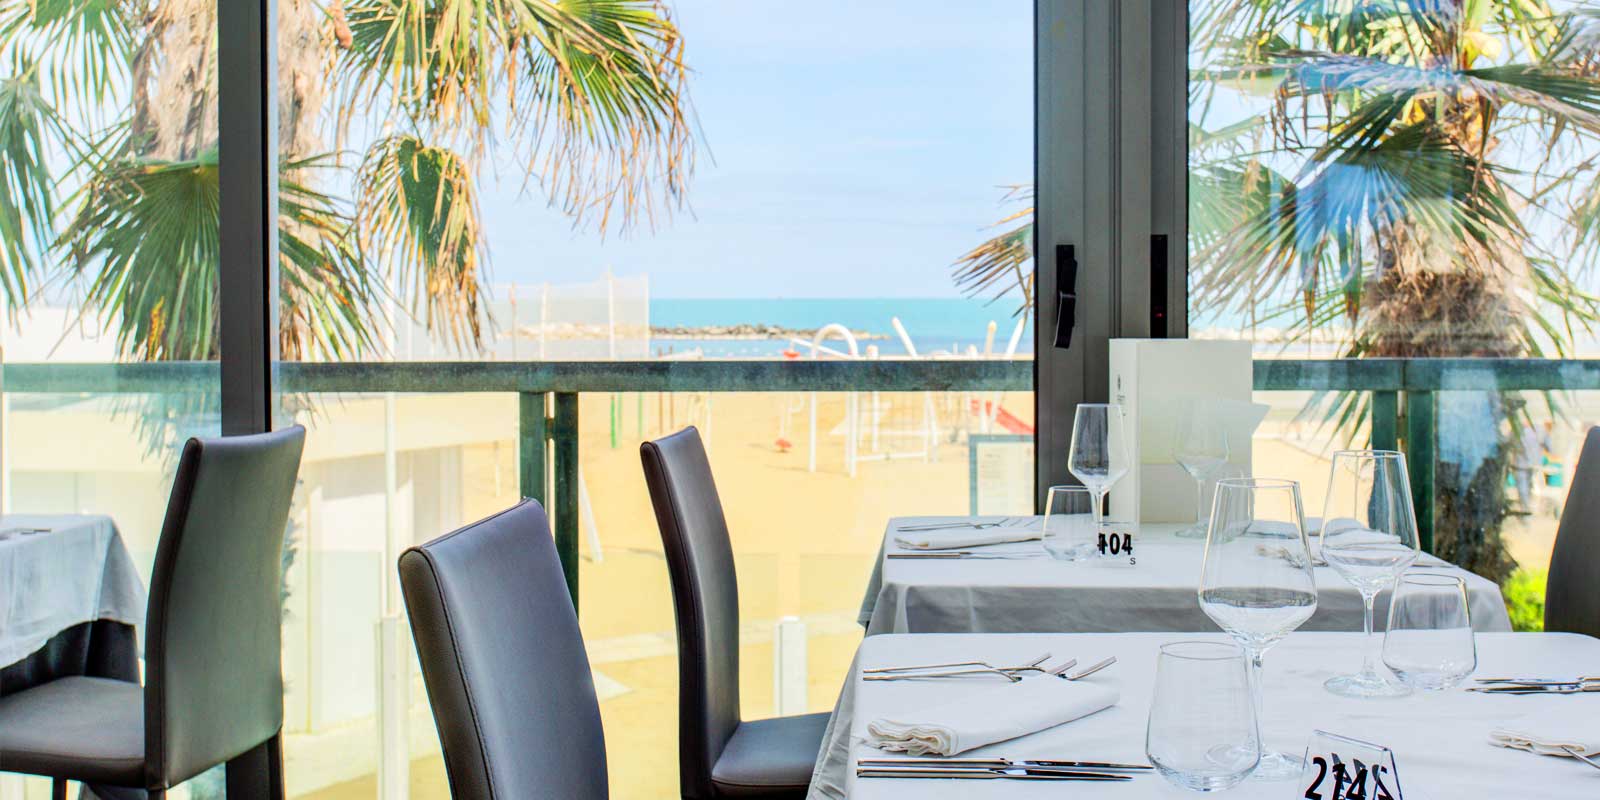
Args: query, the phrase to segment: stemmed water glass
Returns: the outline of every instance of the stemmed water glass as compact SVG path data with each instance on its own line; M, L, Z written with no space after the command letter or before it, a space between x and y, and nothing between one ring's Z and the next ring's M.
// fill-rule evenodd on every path
M1261 722L1263 656L1268 649L1312 617L1317 605L1316 587L1306 538L1298 483L1292 480L1243 478L1219 480L1211 514L1199 591L1201 610L1242 646L1250 658L1251 688L1257 719ZM1300 757L1267 749L1263 742L1261 759L1254 776L1267 780L1290 778L1300 773Z
M1111 486L1125 474L1129 467L1129 453L1125 438L1123 410L1117 404L1079 404L1076 409L1069 453L1069 470L1090 492L1093 498L1092 515L1096 533L1100 530L1103 522L1104 498Z
M1418 537L1405 458L1401 452L1379 450L1338 451L1333 456L1321 534L1320 556L1361 593L1364 605L1364 661L1360 673L1334 677L1324 684L1334 694L1356 697L1394 697L1409 694L1409 687L1389 680L1379 671L1377 654L1378 640L1373 636L1375 596L1394 583L1418 558Z
M1220 470L1230 458L1226 427L1222 418L1203 404L1192 405L1182 419L1172 449L1173 460L1196 482L1195 524L1177 532L1178 537L1201 538L1206 535L1206 522L1204 514L1204 490L1206 481Z

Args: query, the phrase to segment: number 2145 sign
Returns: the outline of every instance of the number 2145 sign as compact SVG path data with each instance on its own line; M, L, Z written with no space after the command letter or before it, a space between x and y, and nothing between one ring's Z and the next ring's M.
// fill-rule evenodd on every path
M1393 753L1389 748L1316 730L1308 747L1299 785L1303 788L1303 794L1295 797L1307 800L1403 800Z

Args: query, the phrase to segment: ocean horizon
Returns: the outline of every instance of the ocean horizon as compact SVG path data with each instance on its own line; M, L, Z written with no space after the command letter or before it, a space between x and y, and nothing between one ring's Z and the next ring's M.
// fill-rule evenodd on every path
M650 323L653 328L701 329L745 325L764 325L796 330L816 330L834 323L871 337L857 343L862 353L872 344L885 356L908 353L892 322L898 318L920 356L935 353L965 353L969 348L984 351L989 323L995 323L993 352L1003 352L1020 318L1015 315L1017 300L1010 298L995 301L979 298L652 298L649 302ZM759 339L728 339L652 337L652 348L657 355L698 349L708 357L775 357L791 347L809 355L809 350L786 341ZM1018 344L1017 353L1033 352L1030 319ZM824 344L839 350L847 349L843 341L836 336Z

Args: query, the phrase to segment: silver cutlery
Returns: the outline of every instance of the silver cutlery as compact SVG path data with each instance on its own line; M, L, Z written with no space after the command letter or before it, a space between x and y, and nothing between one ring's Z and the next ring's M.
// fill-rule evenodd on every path
M941 523L932 523L898 527L895 532L917 532L962 529L983 530L994 528L1016 527L1027 522L1028 518L1018 518L1009 517L996 521L983 522L969 521L961 521Z
M1530 694L1567 694L1593 692L1600 692L1600 683L1575 684L1570 683L1551 685L1517 685L1469 687L1466 691L1483 693L1525 695Z
M1012 768L990 767L954 768L905 768L883 767L872 768L858 767L857 778L911 778L934 779L992 779L1123 782L1132 780L1132 776L1100 772L1043 768Z
M1071 659L1055 667L1045 668L1037 663L1023 666L996 668L986 664L976 665L970 669L952 669L941 671L913 672L909 671L877 672L863 671L863 680L872 681L942 679L989 674L1001 675L1014 684L1023 679L1019 672L1035 672L1068 680L1078 680L1115 663L1114 656L1071 675L1065 673L1077 664L1077 659ZM954 666L969 666L963 664Z
M1563 746L1562 750L1577 759L1597 769L1600 769L1600 763L1576 750L1567 746Z
M941 679L988 674L998 674L1013 683L1022 681L1022 676L1018 672L1037 672L1060 677L1060 673L1076 664L1076 659L1071 659L1059 666L1049 670L1039 665L1048 658L1047 655L1026 665L1011 667L994 667L983 662L970 663L971 669L950 669L938 671L879 671L872 674L863 674L863 680L874 681L931 679ZM956 666L970 666L967 664L957 664Z
M1012 759L1001 757L992 758L942 759L937 760L919 759L863 759L858 761L858 767L878 768L891 767L958 768L985 767L990 768L1027 768L1082 769L1111 772L1140 772L1154 770L1151 765L1124 764L1109 762L1079 761L1040 759Z
M889 559L924 560L1026 560L1043 558L1045 554L1032 552L1010 553L980 553L963 550L953 551L891 553L885 556Z
M1579 676L1572 679L1526 678L1475 678L1473 682L1488 684L1511 684L1531 686L1548 685L1574 685L1600 682L1600 677L1592 676Z
M906 672L933 670L943 670L961 667L982 667L990 669L1000 669L986 662L980 661L968 661L923 665L895 667L866 668L861 671L866 674ZM1036 667L1051 658L1051 653L1046 653L1029 662L1025 662L1024 667Z
M1116 663L1116 657L1109 657L1099 662L1069 675L1063 675L1056 673L1057 677L1061 677L1067 680L1078 680L1086 677L1104 669ZM1069 663L1058 669L1063 669L1072 666L1076 661Z

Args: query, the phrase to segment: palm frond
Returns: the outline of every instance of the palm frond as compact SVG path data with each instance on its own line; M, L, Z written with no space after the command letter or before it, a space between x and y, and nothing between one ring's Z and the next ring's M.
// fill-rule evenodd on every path
M338 199L284 176L279 182L279 248L280 258L279 345L284 360L302 360L312 356L332 360L357 357L374 343L372 309L376 307L376 293L357 241L354 216L340 206ZM328 166L329 156L317 156L281 164L282 175L302 175Z
M1034 272L1032 268L1033 254L1033 191L1031 186L1013 186L1009 188L1002 202L1026 203L1026 207L1006 216L990 227L1004 227L1002 232L991 237L958 258L952 268L955 282L969 297L991 295L991 301L997 301L1014 291L1020 294L1021 301L1015 315L1028 314L1033 302Z
M49 77L47 90L58 109L73 106L93 116L128 76L136 35L133 4L124 0L0 0L0 55L9 59L22 59L43 65Z
M397 103L409 128L450 145L463 144L473 157L487 145L497 114L504 114L504 130L516 144L528 178L538 181L551 200L581 224L593 220L602 232L614 223L624 229L640 218L653 222L655 212L681 206L695 152L681 39L663 4L654 0L356 0L345 5L352 40L338 67L353 108L371 110L378 103Z
M212 149L193 159L178 161L109 161L72 197L76 210L57 241L71 275L87 281L85 311L93 309L116 321L118 349L137 360L213 360L218 357L218 188L216 150Z
M76 209L56 243L70 276L87 283L84 310L116 322L118 350L135 360L213 360L218 357L219 307L218 180L216 150L211 148L193 160L171 161L125 158L102 162L93 178L70 200ZM279 227L280 347L283 357L293 360L313 356L334 358L358 355L372 340L365 316L372 306L373 292L351 230L351 219L332 198L287 179L280 179ZM283 172L299 172L321 164L321 157L282 164Z
M1299 182L1260 184L1264 195L1252 195L1243 222L1195 254L1196 292L1232 307L1291 288L1300 292L1317 292L1328 267L1337 271L1335 286L1346 287L1360 271L1350 249L1353 243L1393 230L1402 223L1436 235L1441 241L1473 243L1484 254L1496 246L1501 237L1521 233L1521 223L1500 185L1487 168L1426 125L1401 126L1387 138L1372 143L1367 137L1325 148L1330 160L1322 165L1313 160ZM1465 250L1440 251L1456 258L1469 257ZM1385 266L1381 262L1374 267L1380 278Z
M414 315L423 318L429 330L444 332L457 346L478 347L483 334L480 314L483 274L486 254L471 171L464 158L449 149L430 146L414 136L393 136L379 141L369 150L358 172L356 216L361 224L361 248L393 275Z
M14 76L0 80L0 291L4 292L7 309L13 314L28 301L30 280L44 270L43 261L53 241L56 214L54 178L51 173L48 141L65 137L67 133L54 109L40 92L36 73L30 68Z

